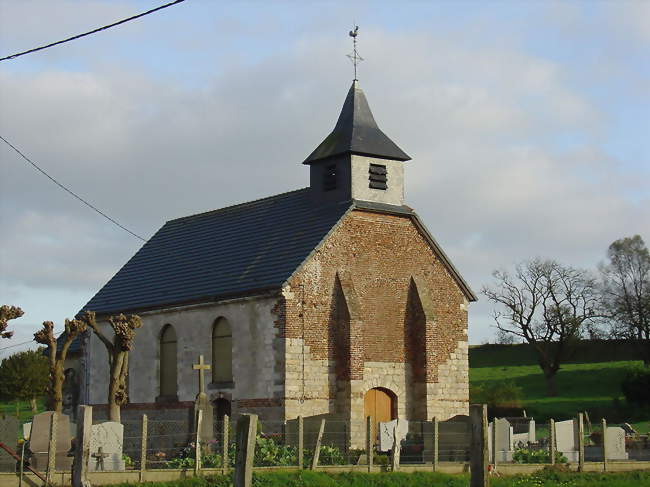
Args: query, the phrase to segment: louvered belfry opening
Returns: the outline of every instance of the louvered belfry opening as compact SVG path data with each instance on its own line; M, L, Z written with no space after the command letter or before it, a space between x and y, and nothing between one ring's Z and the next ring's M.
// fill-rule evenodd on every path
M337 167L335 163L324 166L323 171L323 191L329 191L337 189Z
M385 165L371 163L369 166L369 188L375 189L386 190L388 186L387 185L387 169Z

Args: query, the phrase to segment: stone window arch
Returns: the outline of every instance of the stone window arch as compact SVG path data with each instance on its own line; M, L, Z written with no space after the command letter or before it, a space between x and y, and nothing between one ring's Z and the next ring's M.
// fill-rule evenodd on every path
M233 382L232 365L232 329L230 324L226 318L221 317L214 321L212 332L212 381L215 383L229 383Z
M177 348L177 336L174 327L170 324L166 324L163 329L160 336L160 359L159 376L160 398L170 398L177 397L177 369L178 365Z

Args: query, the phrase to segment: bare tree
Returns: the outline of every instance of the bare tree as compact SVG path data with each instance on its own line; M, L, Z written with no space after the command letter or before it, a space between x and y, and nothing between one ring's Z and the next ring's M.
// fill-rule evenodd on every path
M109 317L108 322L112 327L114 334L112 341L105 336L97 324L94 312L86 312L82 317L83 321L90 327L107 349L110 370L108 396L109 420L120 422L120 407L128 402L128 390L127 385L129 352L132 348L135 335L135 329L141 327L142 323L140 317L136 315L125 316L124 314Z
M8 325L8 321L14 319L18 318L24 315L24 313L21 308L15 306L3 305L0 308L0 338L11 338L13 335L13 331L6 331Z
M650 253L643 240L638 234L634 236L617 240L609 246L607 254L609 262L600 266L602 281L602 303L605 315L608 319L611 326L611 334L616 338L623 338L631 341L640 352L646 366L650 366Z
M494 287L483 286L482 293L500 307L493 312L497 327L500 331L522 338L537 351L538 363L545 377L548 396L557 396L555 377L563 361L569 356L576 341L580 339L583 328L598 317L598 293L596 280L586 271L562 265L554 260L533 259L516 265L514 276L505 271L495 271L493 275L497 282Z
M54 334L54 324L50 321L43 322L43 328L34 334L34 339L36 342L47 346L48 350L49 369L48 408L61 414L63 401L62 389L65 378L64 373L64 365L70 345L78 335L86 330L86 324L79 320L73 319L72 321L66 318L62 344L60 348L57 347L57 340Z

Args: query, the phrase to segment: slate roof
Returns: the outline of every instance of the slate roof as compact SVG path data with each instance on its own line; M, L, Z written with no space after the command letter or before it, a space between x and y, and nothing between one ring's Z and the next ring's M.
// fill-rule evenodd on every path
M378 128L368 104L365 95L355 80L349 90L335 128L326 138L308 157L302 164L310 164L316 161L342 154L350 153L402 161L412 159Z
M151 238L83 308L102 314L151 309L164 305L183 304L280 288L283 284L335 225L351 206L351 201L326 205L313 202L309 188L291 192L225 208L169 221Z

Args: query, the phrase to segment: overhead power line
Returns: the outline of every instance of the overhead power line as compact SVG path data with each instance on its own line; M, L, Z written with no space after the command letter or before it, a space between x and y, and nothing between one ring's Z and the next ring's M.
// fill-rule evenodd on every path
M123 230L135 237L145 242L147 240L133 232L81 197L51 176L0 134L0 139L10 147L32 166L62 189L102 216Z
M177 0L139 14L93 30L66 39L51 43L46 45L21 52L1 58L0 61L10 60L24 55L42 50L61 44L87 36L116 26L142 17L174 5L184 2L186 0Z

